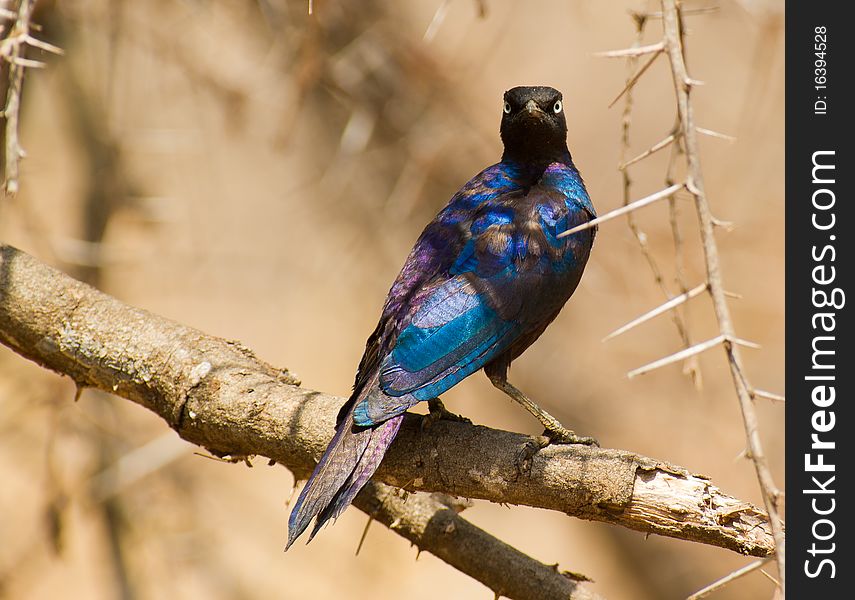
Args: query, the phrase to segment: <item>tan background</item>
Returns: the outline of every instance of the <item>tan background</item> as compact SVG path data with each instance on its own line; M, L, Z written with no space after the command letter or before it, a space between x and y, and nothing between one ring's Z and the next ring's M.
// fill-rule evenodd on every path
M115 2L96 0L40 5L44 36L68 51L44 70L28 72L22 127L26 151L19 198L0 204L0 238L91 282L122 300L250 346L266 361L295 370L307 387L345 395L389 285L420 230L461 184L500 155L498 128L503 90L518 84L549 84L564 91L570 147L600 214L621 205L619 172L621 104L606 108L623 86L627 66L592 53L631 45L635 31L626 9L657 9L656 3L575 1L496 3L450 2L443 21L431 27L439 2L315 3L315 16L307 17L304 2ZM354 508L312 542L283 554L291 473L257 459L255 469L203 459L144 409L87 391L76 404L71 384L0 348L0 594L13 598L113 598L124 592L140 598L436 598L490 598L490 590L427 555L375 524L358 558L353 555L367 518ZM512 369L511 380L578 432L709 475L722 490L762 505L752 466L743 456L745 434L722 351L702 356L703 388L699 393L677 365L629 381L624 373L681 347L672 321L665 316L611 342L599 342L608 332L663 300L624 220L603 225L582 284L558 320ZM726 287L744 297L731 302L738 334L764 347L744 352L750 378L757 387L783 393L783 4L723 1L718 12L689 17L688 56L691 75L706 82L693 96L699 125L737 136L737 140L702 139L703 167L715 216L735 223L733 231L718 230ZM545 511L477 502L466 518L542 561L587 574L606 598L681 598L749 560L724 550L634 533ZM676 113L667 61L660 59L636 87L631 155L666 136ZM489 426L536 433L536 423L477 374L445 396L447 407ZM665 203L637 213L673 292L675 263ZM777 482L783 486L783 408L763 400L758 405L763 438ZM703 271L692 204L679 199L689 286L702 282ZM667 151L633 168L634 198L663 188ZM717 334L709 301L700 297L687 313L694 341ZM773 584L756 572L716 598L769 597ZM119 459L128 482L98 487L98 475ZM648 22L646 44L659 39L661 22Z

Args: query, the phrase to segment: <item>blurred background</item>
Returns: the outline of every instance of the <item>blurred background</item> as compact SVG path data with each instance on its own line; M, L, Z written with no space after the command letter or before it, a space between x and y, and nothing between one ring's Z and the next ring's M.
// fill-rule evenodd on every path
M39 1L35 16L41 37L66 49L65 57L45 57L47 69L28 71L23 97L21 191L16 199L0 199L0 238L124 301L253 348L263 360L295 371L307 387L345 396L390 284L422 228L466 180L501 156L498 129L503 91L519 84L547 84L564 91L571 151L600 214L624 203L624 185L616 165L669 135L676 115L668 62L660 57L634 89L628 148L621 146L624 98L608 109L629 75L625 60L594 57L595 52L631 46L637 30L629 11L658 12L658 2L573 0L511 3L469 0L315 2L276 0L81 0L74 2ZM312 542L283 554L292 475L260 458L252 469L202 457L155 416L126 401L88 390L74 403L74 384L0 348L0 596L12 598L436 598L490 598L492 592L378 525L372 526L359 556L353 556L368 517L353 508ZM753 467L745 457L744 429L723 352L712 350L697 361L702 380L684 374L679 363L629 381L626 372L683 347L675 322L666 315L609 342L600 342L610 331L662 302L665 297L625 219L602 225L582 284L554 325L513 367L510 379L568 426L609 446L636 451L708 475L724 492L763 506ZM687 55L691 76L704 82L693 94L698 125L737 137L732 141L702 136L702 164L715 216L734 225L717 231L726 288L743 296L731 302L738 334L763 346L743 353L750 379L757 387L783 394L783 2L717 1L716 9L687 17ZM606 598L679 599L752 560L721 549L642 534L545 511L477 502L463 516L541 561L586 574ZM670 294L704 281L694 208L686 196L675 200L683 257L676 257L667 201L635 213ZM539 434L537 423L477 374L443 397L448 408L492 427ZM760 399L761 434L777 483L783 488L783 407ZM633 199L665 188L669 149L631 167ZM717 335L711 304L701 296L680 313L693 342ZM757 571L714 596L733 599L771 596L773 584ZM660 40L662 23L653 13L646 22L642 44Z

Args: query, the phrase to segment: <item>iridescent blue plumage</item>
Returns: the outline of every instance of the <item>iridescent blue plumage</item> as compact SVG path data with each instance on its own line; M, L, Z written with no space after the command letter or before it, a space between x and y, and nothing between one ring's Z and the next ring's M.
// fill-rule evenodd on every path
M353 394L340 413L337 434L296 503L289 522L289 546L308 525L312 517L318 516L314 534L326 520L340 514L376 469L399 428L403 412L419 402L434 399L482 367L495 385L519 401L523 395L506 381L507 368L547 327L576 288L591 250L595 228L559 239L558 234L595 217L593 206L566 147L566 129L560 94L551 88L515 88L506 93L501 133L505 148L504 158L469 181L423 231L389 292L378 326L370 337L356 377ZM562 428L552 417L542 411L534 413L559 440L591 443Z

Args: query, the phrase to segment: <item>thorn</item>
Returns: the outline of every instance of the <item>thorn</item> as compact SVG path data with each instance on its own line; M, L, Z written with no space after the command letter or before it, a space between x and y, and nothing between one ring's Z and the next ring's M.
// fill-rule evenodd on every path
M651 319L678 306L708 290L709 284L705 283L697 286L688 292L672 298L664 303L622 326L603 338L603 342L622 334Z
M780 588L780 583L775 577L771 575L763 569L759 569L762 574L764 575L778 587Z
M722 334L714 338L694 345L631 371L627 375L629 379L637 376L695 355L703 352L722 343L727 340L727 336Z
M356 549L355 556L358 556L360 552L367 535L370 526L374 519L373 517L369 515L368 519L365 526Z
M659 142L637 156L625 162L618 166L618 170L623 171L629 166L638 162L658 151L666 147L673 142L676 138L675 134L672 133L664 139Z
M729 232L733 230L735 226L733 222L729 221L722 220L715 217L712 217L711 219L713 226L720 227L724 229L725 231Z
M727 141L734 142L737 138L733 136L725 134L712 130L696 126L695 130L699 133L713 137L719 138Z
M689 192L695 196L700 196L702 195L699 189L696 185L691 176L686 182L686 187Z
M648 61L628 80L624 88L612 102L607 106L610 108L628 91L633 87L638 80L653 63L658 56L663 53L661 50L652 55Z
M423 36L423 41L428 44L432 41L439 30L447 15L450 3L449 0L443 0L443 1L436 10L434 15Z
M295 479L294 483L291 488L289 496L285 502L285 508L289 507L294 499L300 484L302 480Z
M751 391L751 395L754 396L768 399L774 401L781 402L785 402L785 396L759 389L754 389Z
M733 337L726 337L726 341L730 343L735 344L754 349L761 349L762 347L761 345L750 341L739 338Z
M705 14L719 11L719 6L709 6L707 7L701 7L694 9L680 9L680 14L683 16L688 16ZM654 11L656 12L640 13L635 13L645 18L657 19L661 19L664 14L660 11Z
M566 231L556 236L559 239L567 236L593 227L601 223L615 218L662 199L670 197L683 188L685 184L675 184L665 189L625 205L602 216L591 220L583 224Z
M18 57L6 58L12 63L19 66L33 68L44 68L46 65L46 63L40 61Z
M651 53L663 51L665 47L664 44L664 40L654 44L618 50L598 52L593 55L597 57L609 58L632 57L636 57Z
M209 454L197 451L192 453L194 455L211 460L217 462L233 464L235 461L225 457L216 456Z
M57 55L64 55L65 51L61 48L33 37L29 35L24 36L24 41L29 44L29 45L43 50Z
M74 398L73 400L75 403L79 401L83 392L86 387L86 386L83 385L75 382L76 386Z

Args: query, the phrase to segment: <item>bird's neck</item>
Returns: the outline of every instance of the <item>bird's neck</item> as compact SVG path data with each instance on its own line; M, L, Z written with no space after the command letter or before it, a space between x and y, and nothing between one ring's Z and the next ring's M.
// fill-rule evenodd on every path
M514 178L526 185L534 185L542 176L547 167L554 163L560 163L575 169L570 153L565 144L564 148L544 149L533 151L527 148L522 151L506 148L502 158L502 163L507 166L513 174Z

